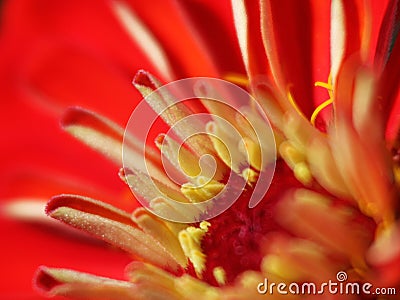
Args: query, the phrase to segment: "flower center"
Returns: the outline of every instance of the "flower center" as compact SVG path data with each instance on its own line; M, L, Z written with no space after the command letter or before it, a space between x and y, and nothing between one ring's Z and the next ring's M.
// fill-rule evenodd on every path
M262 260L264 256L263 249L263 245L268 242L268 233L275 231L284 231L273 218L273 211L278 200L281 196L282 190L287 190L293 188L303 186L294 176L292 172L283 161L277 161L276 174L266 195L262 201L254 208L249 208L248 203L252 192L252 188L248 186L243 192L237 201L225 212L209 221L211 225L206 229L205 233L201 238L201 249L204 259L204 266L200 275L196 264L192 262L187 272L192 275L198 277L210 284L215 286L232 283L238 275L247 270L254 270L259 271Z

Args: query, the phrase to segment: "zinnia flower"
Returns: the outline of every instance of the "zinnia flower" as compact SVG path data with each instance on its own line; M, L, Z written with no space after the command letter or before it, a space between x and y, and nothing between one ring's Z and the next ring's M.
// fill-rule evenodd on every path
M154 139L161 152L177 170L182 168L186 177L195 176L201 171L196 163L201 155L211 154L218 169L209 177L197 177L197 185L190 181L177 185L166 176L158 153L153 149L146 148L146 160L151 172L147 174L134 164L120 170L120 176L154 212L160 215L173 211L175 215L192 216L206 221L188 224L159 218L146 208L138 208L129 213L88 197L67 194L52 197L45 211L52 217L104 240L132 255L134 260L126 269L127 281L97 276L66 269L40 267L35 278L36 286L48 296L61 295L86 299L192 299L244 299L264 297L256 288L266 279L287 284L313 282L319 284L336 279L337 274L344 271L349 282L371 283L375 286L400 288L400 226L398 215L399 156L397 137L397 115L393 113L398 90L400 44L397 38L399 27L399 5L397 1L389 1L382 16L373 22L378 5L363 1L332 0L329 7L319 1L232 1L233 19L247 76L223 72L208 60L213 55L201 54L211 69L208 73L239 84L248 89L271 123L276 142L277 159L270 162L271 144L259 143L257 136L270 128L252 102L240 112L248 119L204 98L199 105L191 102L168 107L173 101L164 93L160 93L161 82L148 72L139 70L133 81L134 85L166 123L174 129L179 122L197 112L205 112L215 117L205 123L185 124L192 129L208 133L211 137L201 135L190 140L176 153L177 143L167 135L159 135ZM120 164L122 147L138 158L142 155L136 139L126 140L122 146L123 129L105 117L81 108L72 108L63 116L62 125L66 131ZM166 81L177 77L161 46L139 20L132 9L121 2L112 2L111 8L159 69L158 74ZM154 181L160 191L179 202L202 203L227 189L228 193L238 187L230 185L227 174L231 174L245 183L237 200L222 213L207 220L208 207L195 212L184 210L165 201L150 182ZM254 208L248 206L257 184L270 184L261 177L272 165L276 165L275 174L268 192ZM333 294L326 293L319 295L321 299L362 299L365 295ZM227 120L244 137L239 141L215 116ZM320 21L329 20L330 29L314 28ZM324 48L330 40L330 56L326 57ZM206 92L214 92L212 86L206 86ZM328 72L322 67L330 60ZM268 295L279 299L287 295ZM292 295L301 299L305 295Z

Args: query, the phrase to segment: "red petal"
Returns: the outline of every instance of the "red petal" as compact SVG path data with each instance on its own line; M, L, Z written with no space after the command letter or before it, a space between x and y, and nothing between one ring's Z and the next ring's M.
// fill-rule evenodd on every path
M235 25L244 62L248 75L251 79L255 79L259 76L264 75L270 75L268 63L264 50L260 33L261 29L260 22L260 4L256 1L251 1L242 0L238 1L232 1Z
M129 214L112 206L108 204L85 197L72 195L60 195L52 198L48 203L46 209L46 213L50 215L52 214L52 212L61 207L68 207L73 209L82 211L88 213L93 214L121 223L135 227L137 227L136 223L132 221Z
M163 47L169 58L173 63L174 70L179 78L191 76L217 76L217 70L214 64L204 52L200 41L197 37L195 32L191 30L177 8L176 4L172 1L162 1L158 0L148 5L134 1L129 2L130 6L146 25L151 29L152 33ZM172 32L175 38L170 37Z
M377 48L376 63L378 70L382 72L378 94L382 100L382 107L385 120L388 120L387 127L387 135L392 144L397 137L399 130L400 124L398 112L400 108L399 93L398 94L400 71L398 67L400 61L400 40L398 33L400 23L399 13L400 9L400 5L398 1L391 1L388 5L380 34Z
M312 73L312 38L311 7L309 1L305 1L277 0L278 1L262 1L261 8L264 13L261 17L264 45L269 56L270 65L278 85L285 95L289 89L294 98L306 116L310 116L313 111L313 93L314 85Z
M375 64L378 68L378 72L382 70L388 62L392 52L392 48L397 38L400 28L400 1L396 0L393 0L388 3L380 30L376 48L375 59Z
M237 43L236 33L232 25L233 21L232 9L229 1L186 1L178 0L179 10L180 11L189 29L195 32L203 49L216 66L220 72L228 73L246 74L242 64L240 50Z
M66 269L59 269L43 267L40 267L35 275L34 282L37 289L45 295L51 297L57 295L69 297L77 299L105 299L110 300L115 299L137 299L138 287L135 285L127 281L123 281L92 275L86 273L78 272Z
M120 248L136 257L137 259L146 261L174 272L179 270L180 266L168 251L155 239L141 230L134 221L131 220L128 214L102 202L85 197L72 195L61 195L51 200L46 210L50 216L80 230L82 230L119 248Z

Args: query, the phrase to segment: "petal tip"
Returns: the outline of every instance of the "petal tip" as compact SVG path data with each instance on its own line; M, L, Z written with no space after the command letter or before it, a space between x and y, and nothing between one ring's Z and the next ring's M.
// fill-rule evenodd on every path
M49 296L53 295L53 290L58 286L63 284L51 274L51 269L45 266L40 266L36 271L33 278L33 288L37 291L46 295Z
M62 206L65 201L70 195L62 194L61 195L57 195L52 197L47 203L45 207L45 211L46 215L51 216L52 216L55 211Z
M132 83L135 87L140 86L142 86L150 88L153 90L157 89L157 87L155 83L155 80L152 75L148 72L144 70L139 70L136 74L132 82Z
M83 112L87 112L81 107L77 106L70 106L72 107L68 107L64 112L60 120L60 124L63 129L64 129L71 125L75 124L79 120L79 116L81 116Z

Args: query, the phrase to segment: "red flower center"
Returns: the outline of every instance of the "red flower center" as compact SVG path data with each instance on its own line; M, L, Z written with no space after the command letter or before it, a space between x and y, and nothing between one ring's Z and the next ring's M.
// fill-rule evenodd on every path
M202 248L203 252L206 256L205 272L202 274L203 280L212 285L219 286L213 273L216 268L222 268L225 272L227 285L232 283L238 275L247 270L260 270L261 261L264 255L262 249L262 245L269 242L267 237L269 232L276 231L281 231L285 230L277 224L273 217L273 211L277 202L284 192L292 188L303 186L294 177L292 171L288 168L284 162L278 160L274 178L266 195L262 201L254 208L249 208L248 205L252 190L251 188L244 190L238 200L226 211L220 215L210 220L211 225L208 230L202 241ZM187 270L191 274L195 276L192 266Z

